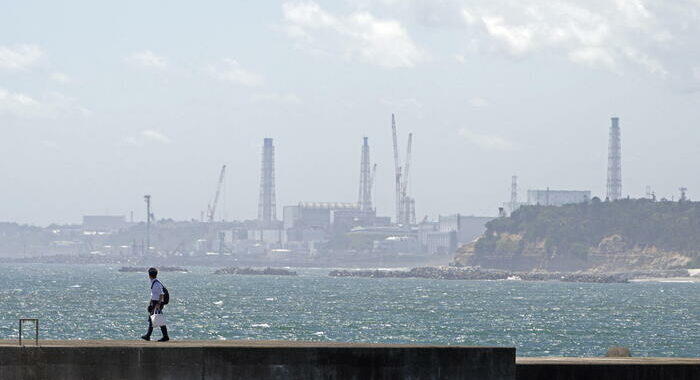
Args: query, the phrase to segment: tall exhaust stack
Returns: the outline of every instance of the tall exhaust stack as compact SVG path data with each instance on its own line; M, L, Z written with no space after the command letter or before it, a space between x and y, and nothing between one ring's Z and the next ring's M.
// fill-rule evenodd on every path
M277 220L276 215L275 173L274 164L274 147L272 138L265 138L264 141L262 154L261 173L258 212L258 219L262 227L269 227Z
M359 190L358 205L361 211L368 213L372 211L372 196L370 168L370 149L368 143L368 138L364 136L363 141L361 160L360 186Z
M608 162L607 183L607 192L606 196L608 200L613 201L621 198L622 196L621 154L621 146L619 120L619 117L612 117L609 138Z

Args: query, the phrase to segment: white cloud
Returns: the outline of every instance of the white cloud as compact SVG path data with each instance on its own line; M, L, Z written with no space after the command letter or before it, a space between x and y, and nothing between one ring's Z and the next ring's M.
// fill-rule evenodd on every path
M59 72L53 72L50 76L52 80L62 84L68 84L72 82L71 78L67 75L63 73Z
M218 65L210 65L205 68L205 72L209 74L212 77L224 81L239 85L250 87L254 87L261 86L264 82L263 77L255 73L245 69L234 59L227 58L223 60L222 64Z
M695 79L700 81L700 66L699 66L692 68L693 75Z
M614 2L619 12L625 20L628 25L635 27L643 27L648 22L654 18L650 11L646 7L641 0L615 0Z
M35 99L28 95L19 93L15 93L0 89L0 114L10 114L16 116L30 116L38 113L41 109L40 103Z
M556 0L543 2L539 0L504 0L493 2L463 2L461 13L464 25L469 31L470 44L489 51L501 51L516 58L538 53L554 53L565 57L575 64L617 70L626 65L634 65L654 75L664 77L669 73L660 57L668 52L670 44L675 41L677 34L689 34L687 30L674 33L674 29L682 29L677 19L689 19L680 9L684 6L670 7L661 2L646 0L592 0L584 2L569 0ZM684 12L697 15L700 10L700 3L693 7L688 4L684 7L694 8L694 12Z
M477 96L478 97L474 97L469 100L469 104L471 107L478 108L482 108L487 107L489 106L489 102L485 99Z
M633 48L629 47L623 50L628 59L640 65L646 69L652 74L656 74L663 77L667 75L668 71L664 67L659 61L642 52L638 51Z
M32 66L38 62L44 56L42 49L35 45L18 45L13 47L5 46L0 46L0 69L25 69Z
M152 143L164 145L171 142L170 138L161 132L151 129L141 130L136 136L129 136L124 138L121 143L118 143L117 146L122 146L141 147L147 144Z
M150 50L140 50L132 53L124 58L125 62L132 66L136 67L159 70L164 70L169 66L166 58L159 55Z
M141 131L141 137L145 140L154 142L162 144L166 144L170 143L170 139L167 136L160 132L153 130L148 129L150 130L145 130Z
M502 17L496 16L494 17L486 16L481 19L488 33L494 38L505 44L510 52L515 55L519 55L524 53L531 49L533 45L533 30L527 27L523 26L507 25Z
M41 118L88 117L92 114L89 110L82 106L72 97L56 92L45 93L39 99L30 95L20 93L16 93L0 89L0 114L24 118Z
M91 116L92 112L83 106L73 97L57 92L51 92L44 95L42 99L47 116L56 118L59 117L75 117L86 118Z
M597 47L584 47L579 49L573 50L568 53L568 57L572 62L587 66L594 67L615 68L615 59L608 52L601 48Z
M367 11L358 11L345 16L336 16L324 10L317 4L313 2L287 2L283 4L284 17L287 23L287 34L304 46L312 50L341 55L347 58L359 59L365 62L388 68L413 67L426 59L426 54L414 43L401 23L395 20L387 20L379 19Z
M251 99L255 102L270 102L274 103L295 104L301 104L302 102L299 96L295 94L291 93L285 93L270 92L257 94L252 95Z
M486 150L505 151L512 150L514 146L513 143L499 136L483 134L464 128L458 130L458 134L472 144Z

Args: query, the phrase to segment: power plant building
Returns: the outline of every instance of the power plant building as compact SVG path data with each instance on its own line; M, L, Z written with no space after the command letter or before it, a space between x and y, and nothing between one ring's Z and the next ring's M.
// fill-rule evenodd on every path
M423 251L428 254L452 254L459 246L469 243L484 233L486 229L485 224L494 218L486 217L466 216L458 214L439 216L437 222L426 221L418 224L417 234L419 243Z
M288 236L288 239L292 241L311 240L325 240L333 224L343 217L358 218L362 217L363 213L357 203L341 202L301 202L295 206L286 206L284 209L284 219L283 224ZM311 239L305 238L305 236L312 237Z
M561 206L567 204L585 203L591 200L591 191L565 190L549 190L551 189L539 190L528 190L528 204L532 205L553 206Z

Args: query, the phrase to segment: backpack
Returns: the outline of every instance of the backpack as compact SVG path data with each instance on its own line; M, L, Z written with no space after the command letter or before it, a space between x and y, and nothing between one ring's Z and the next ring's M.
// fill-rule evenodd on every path
M165 286L160 281L156 279L152 284L151 286L151 290L155 281L157 281L161 284L163 292L163 305L167 305L169 303L170 295L169 297L169 292Z

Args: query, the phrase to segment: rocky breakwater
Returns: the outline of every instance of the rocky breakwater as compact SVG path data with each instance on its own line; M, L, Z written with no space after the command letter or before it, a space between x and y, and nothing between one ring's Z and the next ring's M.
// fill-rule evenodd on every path
M270 268L270 267L262 269L245 268L233 267L228 267L226 268L218 269L213 273L219 275L225 274L232 275L264 275L287 276L296 276L298 272L285 269L277 268Z
M124 266L117 271L122 272L140 272L147 273L149 268L145 267ZM174 267L164 266L162 267L157 267L159 272L188 272L187 268L178 267Z
M328 276L335 277L393 278L420 278L450 280L508 280L541 281L581 282L590 283L625 283L633 278L644 277L653 275L649 271L624 273L562 272L533 271L527 272L520 272L493 270L485 270L478 267L420 267L406 270L335 270L330 272ZM673 271L673 273L665 273L666 271L658 271L653 273L658 277L679 277L688 275L688 271Z

